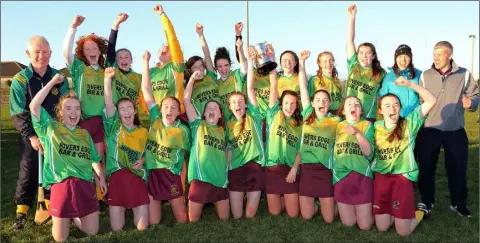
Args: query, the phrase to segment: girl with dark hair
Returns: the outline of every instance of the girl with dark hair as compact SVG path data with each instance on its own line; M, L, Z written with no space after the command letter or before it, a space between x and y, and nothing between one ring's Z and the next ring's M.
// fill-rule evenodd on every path
M191 96L193 103L193 107L199 117L203 112L207 102L214 100L219 101L219 95L217 83L217 76L214 70L213 64L211 60L210 53L205 37L203 33L203 26L197 23L196 27L196 31L200 38L202 50L204 54L204 59L198 56L193 56L189 58L185 65L185 73L184 75L185 81L187 84L195 70L200 72L201 76L196 78L194 83L193 90Z
M377 96L385 74L385 70L381 67L376 50L374 45L370 43L363 43L359 45L358 50L355 50L355 45L354 41L355 37L355 21L357 9L355 5L352 5L348 8L349 18L347 41L348 75L345 84L344 97L354 96L360 99L364 111L364 115L367 120L374 122L377 114L376 112Z
M305 219L309 219L313 217L318 210L314 202L316 198L319 198L321 213L324 221L328 223L332 223L335 216L335 211L333 193L332 174L331 170L333 166L333 146L335 142L336 128L341 119L337 116L330 114L329 109L331 102L329 94L326 90L320 89L315 92L312 97L312 102L310 99L307 87L307 78L305 70L305 61L310 55L310 51L302 51L300 54L299 84L303 109L302 113L303 119L303 123L299 154L301 159L296 161L291 170L296 170L300 166L299 187L299 200L301 216Z
M183 53L176 35L175 30L170 20L164 11L162 5L157 4L153 9L154 12L160 16L160 17L167 41L159 51L159 63L154 67L150 69L149 74L152 85L152 93L156 103L159 104L162 100L168 96L176 97L180 102L180 113L184 113L183 102L183 91L184 93L183 79L185 68ZM139 104L142 108L145 114L148 114L149 108L145 103L142 93L140 91Z
M181 174L184 156L185 152L190 151L189 129L179 120L180 108L181 103L174 96L168 96L163 99L160 104L156 103L151 90L151 85L149 73L149 67L150 53L146 51L143 58L142 89L147 107L149 108L150 127L145 148L146 169L149 169L148 184L148 192L150 200L149 209L149 224L156 224L160 223L162 215L162 201L169 201L174 217L177 222L184 223L188 221L184 197L184 188L182 184Z
M348 96L344 101L340 107L339 112L344 120L337 125L333 154L333 170L334 198L337 203L338 209L342 223L347 226L353 226L357 223L361 230L370 230L373 224L372 208L373 190L373 186L372 173L370 169L370 162L373 156L374 129L372 124L367 120L361 119L363 111L360 99L353 96Z
M240 92L245 93L245 88L247 69L247 64L244 52L242 39L238 39L236 42L236 51L239 55L240 63L240 68L235 70L231 70L231 59L229 53L225 47L221 47L217 48L216 53L214 57L214 64L216 69L220 75L220 77L217 81L218 89L219 93L219 97L222 104L222 110L224 111L225 115L224 119L227 121L233 118L232 114L228 108L228 96L234 92ZM240 22L235 25L235 31L240 33L243 28L243 24Z
M413 111L420 104L418 94L413 90L406 87L395 85L395 81L405 79L412 83L419 84L419 79L422 72L414 67L413 62L412 50L408 45L402 44L396 50L394 56L394 64L392 68L389 68L390 71L386 74L379 95L383 96L389 93L394 94L398 97L402 105L400 113L400 117L405 117Z
M71 75L75 92L78 96L82 107L82 119L78 125L87 130L92 138L96 148L103 161L105 153L104 130L102 120L102 111L105 105L104 96L104 81L105 55L107 51L107 40L93 33L89 35L80 37L76 43L75 55L72 52L75 33L77 27L81 25L85 18L77 14L74 18L64 40L62 52ZM103 201L103 196L98 185L99 179L95 178L97 186L97 196L100 201Z
M105 87L105 108L103 116L103 122L105 129L105 133L107 144L106 170L109 183L108 196L110 224L113 231L121 231L125 223L125 209L132 209L134 217L134 224L138 230L146 230L148 226L148 207L149 201L146 182L147 178L147 172L144 166L144 159L143 154L148 132L146 128L141 127L137 112L135 108L135 103L130 98L120 98L115 105L113 104L112 80L118 71L111 67L105 69L104 89Z
M385 119L375 122L375 158L371 167L374 173L373 213L375 216L375 223L379 231L387 231L394 222L397 233L402 236L408 236L418 225L423 218L424 214L423 210L415 210L414 199L414 183L418 178L418 166L415 160L414 151L416 137L419 130L422 127L428 113L436 103L436 98L427 90L415 83L407 81L405 78L400 78L393 84L411 89L418 93L424 102L417 107L404 118L401 115L402 103L396 95L388 93L380 98L378 109Z
M278 82L278 95L281 96L285 90L290 90L297 93L298 96L300 96L299 85L298 83L299 61L297 54L294 52L289 50L285 50L280 56L280 65L282 69L282 73L279 75Z
M330 112L335 115L339 106L342 101L342 87L343 83L339 80L338 76L338 72L334 64L335 60L331 52L326 51L320 53L317 58L317 64L318 66L317 75L312 76L308 81L308 87L310 95L311 96L317 91L321 89L327 91L331 99L330 102Z
M273 215L279 215L283 210L283 204L289 217L297 217L299 212L298 193L298 183L296 170L292 170L293 163L300 158L297 154L299 147L299 139L301 134L302 122L299 106L299 98L296 92L289 90L284 91L278 100L277 73L274 69L270 74L270 88L269 105L267 111L266 122L268 134L266 134L267 139L266 146L267 159L265 165L265 190L269 212ZM247 83L247 90L250 101L254 107L258 105L254 92L253 77L253 60L249 59L249 63ZM274 51L272 45L267 45L267 52L274 56ZM253 56L254 51L253 47L249 47L249 56Z
M216 208L218 217L223 220L227 220L230 214L228 184L227 173L228 169L226 155L226 151L225 124L223 120L223 115L220 102L213 100L209 100L205 102L205 109L200 117L191 102L194 84L197 80L201 79L203 75L202 71L196 70L190 77L185 90L184 103L192 134L191 151L188 167L188 181L190 184L188 196L189 201L188 206L188 213L190 222L195 222L199 220L201 216L204 204L209 202L214 204Z
M91 137L87 131L77 126L81 116L81 102L72 91L61 98L56 109L56 119L52 118L48 112L41 105L54 86L63 82L65 77L57 73L34 97L29 104L33 126L41 141L44 148L43 187L51 190L50 203L48 210L52 218L52 234L55 241L62 242L68 239L72 219L79 229L88 235L96 235L99 228L99 204L95 196L94 175L98 176L100 188L104 195L108 192L105 180L105 173L100 163L101 159L96 150Z

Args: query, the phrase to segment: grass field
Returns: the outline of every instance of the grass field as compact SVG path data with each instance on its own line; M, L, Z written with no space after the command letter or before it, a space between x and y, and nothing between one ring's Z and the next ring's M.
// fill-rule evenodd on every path
M178 224L174 223L170 207L164 206L162 223L151 227L145 232L137 232L134 228L132 222L132 214L128 211L126 226L122 233L111 233L107 213L102 212L99 234L94 237L85 237L81 231L72 228L69 242L170 242L174 241L181 242L197 241L202 242L283 242L369 242L479 242L479 157L477 113L467 113L466 126L470 142L468 175L469 195L468 204L472 214L472 218L461 218L449 210L449 195L443 157L443 153L440 155L436 180L436 196L437 202L430 218L423 221L411 236L403 238L396 235L394 229L383 233L378 232L375 228L367 232L362 232L356 227L348 228L342 225L338 217L332 225L324 224L320 215L309 221L305 221L300 218L290 219L285 215L275 217L269 216L265 201L261 202L259 213L254 219L229 220L225 222L220 221L215 214L214 208L205 208L201 221L193 224ZM18 163L19 159L18 136L10 122L2 121L1 166L1 242L53 242L50 225L36 226L33 222L34 208L30 210L28 223L25 229L19 233L11 230L15 215L15 206L13 202L13 197L18 176Z

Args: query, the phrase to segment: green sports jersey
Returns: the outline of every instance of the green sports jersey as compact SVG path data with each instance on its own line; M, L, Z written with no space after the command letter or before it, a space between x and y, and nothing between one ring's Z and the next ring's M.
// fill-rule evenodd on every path
M147 173L146 169L137 170L132 167L142 156L148 133L147 129L143 127L136 127L129 129L123 126L120 119L117 110L112 117L107 118L105 109L104 108L103 119L107 147L106 168L106 172L108 177L113 173L123 168L127 168L133 173L146 181L147 179Z
M316 75L309 78L308 87L310 97L312 97L314 93L318 90L322 89L327 91L329 93L331 101L330 110L337 110L343 101L342 92L340 84L338 78L334 78L323 76L320 78Z
M378 77L373 77L372 71L371 67L366 69L362 68L359 63L357 59L357 54L354 54L348 61L348 75L345 84L344 98L350 96L354 96L359 98L361 102L364 115L367 118L376 118L377 106L377 95L381 86L382 81L385 74L383 73L377 76Z
M190 143L189 139L190 133L189 129L178 120L171 126L163 125L161 113L157 104L155 104L150 108L149 113L151 126L149 131L145 149L146 167L148 169L161 169L166 168L176 175L180 174L183 162L185 151L190 151Z
M74 89L80 100L82 109L82 115L85 120L93 116L102 116L102 111L105 106L104 97L104 69L100 67L98 70L96 70L90 66L85 65L85 63L79 59L74 55L74 60L72 64L68 68L72 78Z
M285 90L290 90L296 92L300 98L300 90L299 85L298 74L295 73L290 76L280 75L278 78L278 88L277 86L278 92L278 96L280 97Z
M100 162L101 158L98 154L92 139L87 130L81 128L77 126L72 130L65 125L52 118L44 108L41 108L39 121L32 114L32 123L36 133L40 139L44 149L43 181L42 185L48 189L52 184L59 183L69 177L75 177L89 182L93 182L94 178L92 163Z
M407 116L403 124L403 132L401 140L395 140L391 142L387 140L394 128L389 129L385 128L385 122L382 120L375 122L375 156L372 165L372 171L382 174L403 174L408 179L412 181L417 181L419 172L417 164L415 160L414 153L415 142L418 131L422 127L426 117L422 118L421 115L421 106L419 106Z
M243 92L246 96L246 75L241 75L240 68L230 72L225 80L218 79L217 81L219 97L222 105L222 109L224 113L224 120L227 121L232 118L231 116L232 114L228 108L228 98L231 93L235 92Z
M265 162L265 150L262 138L262 120L264 120L264 116L260 112L258 108L248 104L248 106L245 117L244 128L242 131L242 121L235 117L230 120L227 125L227 144L228 148L232 153L231 160L229 164L229 169L232 170L240 167L252 160L263 166Z
M374 152L373 148L374 138L374 127L368 120L362 120L351 125L359 129L368 141L371 149L371 155L367 157L363 155L359 144L356 135L350 135L346 132L346 128L349 123L345 121L338 123L336 133L336 139L334 149L333 178L333 183L336 183L348 175L351 171L355 171L361 174L372 178L372 174L370 166L370 161Z
M137 101L141 88L141 84L142 78L141 74L135 72L130 69L126 74L117 68L115 72L115 75L112 81L113 99L113 104L117 104L118 100L122 98L128 98L135 102Z
M223 127L209 124L205 121L199 118L190 123L192 138L192 144L188 167L188 181L190 184L192 180L197 180L211 184L217 187L227 188L228 182L227 176L228 170L226 159L225 147L226 143L225 138L225 131Z
M175 64L174 62L169 62L164 66L160 68L156 67L151 68L149 72L151 81L151 86L152 94L155 100L155 103L159 104L165 97L170 96L179 97L179 92L180 90L183 96L183 87L182 82L183 76L183 72L185 68L184 63ZM180 85L182 87L176 87Z
M205 76L200 80L195 81L192 93L192 98L193 102L192 103L197 113L197 115L201 117L203 114L206 103L211 100L215 100L221 103L219 97L218 87L216 79L216 74L208 70L207 70Z
M312 106L310 103L302 112L303 119L304 121L302 129L302 134L300 142L301 163L305 164L310 163L320 163L330 169L333 167L333 150L335 142L336 130L338 124L341 120L341 118L328 113L326 117L320 118L315 117L315 120L310 124L306 124L305 120L308 120L311 115L316 115Z
M295 126L295 121L292 117L287 119L281 111L278 100L273 107L267 110L267 116L266 120L267 128L267 142L266 140L267 148L267 157L266 166L272 166L286 164L291 167L293 166L295 158L300 146L300 140L302 125Z
M254 80L254 89L257 100L258 105L261 113L266 115L267 109L268 109L270 92L270 83L269 76L268 74L264 76L261 75L256 72L255 71Z

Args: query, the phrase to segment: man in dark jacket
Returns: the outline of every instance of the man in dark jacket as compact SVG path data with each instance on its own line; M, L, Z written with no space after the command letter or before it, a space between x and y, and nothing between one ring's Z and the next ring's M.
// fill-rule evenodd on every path
M15 230L22 229L25 225L27 212L32 205L35 199L38 183L38 152L43 153L43 148L32 126L30 110L29 105L34 96L60 71L54 69L49 66L51 51L48 41L42 36L34 36L28 41L26 53L30 60L30 65L15 75L10 86L9 105L11 114L15 128L20 132L20 139L19 139L21 158L20 157L19 175L14 200L17 207L16 212L17 216L13 227ZM55 107L59 101L60 95L68 90L68 81L64 80L62 84L53 88L41 106L53 117L55 117ZM48 199L48 191L46 196ZM48 208L48 200L46 202Z
M434 62L431 68L422 73L419 84L436 96L437 102L426 119L424 127L418 134L415 150L418 158L419 168L419 174L418 187L420 191L422 202L418 204L417 208L424 211L426 216L430 213L435 202L435 173L438 156L443 145L445 157L445 165L448 177L448 185L450 192L451 210L462 216L470 217L471 216L466 204L468 192L466 175L468 160L468 139L464 127L464 111L476 111L479 101L479 88L472 75L467 69L458 66L452 59L453 49L452 45L446 41L441 41L434 46Z

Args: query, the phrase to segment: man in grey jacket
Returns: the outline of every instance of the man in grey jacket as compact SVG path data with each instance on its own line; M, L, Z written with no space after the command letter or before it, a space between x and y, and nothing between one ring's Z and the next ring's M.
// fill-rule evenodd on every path
M466 175L468 160L468 139L464 127L464 110L476 111L479 101L479 89L471 73L464 68L458 66L452 59L453 51L452 45L446 41L442 41L435 44L433 63L431 68L422 73L419 83L437 97L437 102L426 119L424 127L418 134L415 148L419 165L419 174L418 187L420 191L422 203L418 203L417 208L425 212L425 217L430 213L435 202L435 174L437 162L441 147L443 145L445 156L445 165L447 172L451 204L450 209L462 216L471 217L466 204L468 191Z

